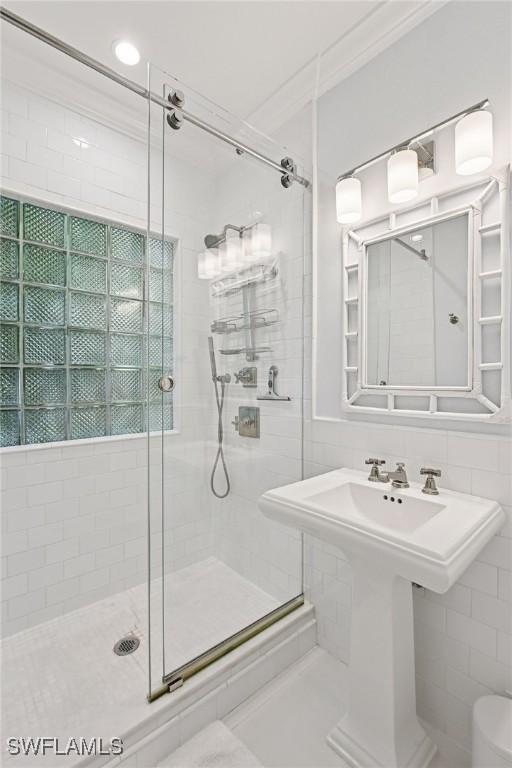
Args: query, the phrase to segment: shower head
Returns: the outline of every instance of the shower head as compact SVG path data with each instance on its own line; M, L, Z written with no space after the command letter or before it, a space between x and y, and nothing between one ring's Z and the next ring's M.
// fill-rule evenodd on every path
M232 224L226 224L220 234L207 234L204 238L204 242L207 249L210 249L218 247L226 240L228 230L232 230L238 233L241 238L244 232L251 229L253 225L239 227Z
M204 242L207 249L211 249L217 247L222 239L222 235L207 234L204 238Z

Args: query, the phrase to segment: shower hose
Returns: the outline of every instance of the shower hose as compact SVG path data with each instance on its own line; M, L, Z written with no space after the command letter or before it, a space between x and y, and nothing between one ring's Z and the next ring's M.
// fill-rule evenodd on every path
M223 444L223 428L222 417L225 395L226 383L222 377L220 384L221 384L221 392L219 397L218 380L214 379L215 392L218 415L218 447L216 456L212 470L210 482L210 486L213 494L220 499L226 498L230 492L230 480L224 455ZM220 461L221 462L226 482L226 489L224 493L218 493L215 487L215 475Z

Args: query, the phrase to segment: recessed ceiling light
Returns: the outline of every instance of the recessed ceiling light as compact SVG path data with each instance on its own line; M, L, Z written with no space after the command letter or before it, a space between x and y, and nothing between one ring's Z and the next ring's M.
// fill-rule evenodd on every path
M411 236L411 241L414 242L421 242L423 239L423 235L422 235L418 233Z
M89 142L85 139L81 137L73 137L73 143L79 147L83 149L85 149L89 148Z
M125 40L113 42L113 49L116 56L122 63L131 66L138 64L140 60L140 54L137 48L131 43Z

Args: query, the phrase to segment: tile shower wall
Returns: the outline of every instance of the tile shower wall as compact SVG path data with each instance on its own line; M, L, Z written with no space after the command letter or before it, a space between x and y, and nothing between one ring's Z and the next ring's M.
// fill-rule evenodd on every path
M8 449L0 455L1 479L2 630L7 635L116 592L146 579L146 438L134 436L75 444ZM15 195L33 197L58 206L71 206L85 215L95 215L144 230L146 223L146 143L103 125L4 79L2 83L2 189ZM212 555L213 541L209 513L202 499L203 483L196 481L203 465L202 449L191 447L203 444L204 418L199 405L203 395L194 362L199 345L203 353L208 321L197 308L205 305L205 288L195 277L195 257L206 229L206 214L212 194L212 180L196 163L189 166L184 158L168 157L172 167L170 198L173 206L164 212L169 234L178 238L181 255L178 279L183 296L176 361L184 382L180 402L180 433L166 438L166 449L175 456L166 484L167 504L172 513L166 516L166 524L175 534L166 563L171 570ZM158 227L162 212L158 205L152 207L152 225ZM150 461L158 462L160 446L153 442ZM76 136L88 137L88 149L73 142ZM158 558L159 535L155 531L154 552Z
M302 412L304 224L303 188L283 189L274 173L263 166L251 165L251 183L247 185L247 170L242 167L233 169L222 181L218 193L219 209L226 221L245 225L257 209L272 229L272 250L277 260L278 278L253 287L254 305L259 310L274 310L267 315L278 318L277 322L254 332L255 345L260 349L254 362L248 362L244 354L216 356L218 366L232 375L232 382L228 387L224 421L226 455L232 486L231 494L224 500L211 499L216 554L226 563L281 601L285 601L301 592L301 539L299 534L264 517L258 507L258 498L265 490L299 480L302 472ZM260 439L239 436L232 425L240 406L257 406L260 410ZM243 310L241 293L228 298L212 298L211 303L211 319L239 315ZM278 367L277 392L290 397L290 401L272 402L255 399L267 391L268 370L272 364ZM258 382L256 389L245 388L234 380L234 372L245 366L256 366ZM214 335L216 349L232 349L246 344L243 333ZM210 412L209 434L214 436L217 430ZM219 489L224 488L222 472L218 471L216 476ZM214 459L213 444L210 465Z

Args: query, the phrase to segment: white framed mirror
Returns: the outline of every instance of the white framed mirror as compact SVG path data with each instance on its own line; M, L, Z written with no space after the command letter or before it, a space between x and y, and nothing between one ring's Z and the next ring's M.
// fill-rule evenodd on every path
M508 168L502 176L459 189L344 230L343 241L344 380L343 407L354 412L389 412L408 416L505 421L510 420L510 297L508 215Z

